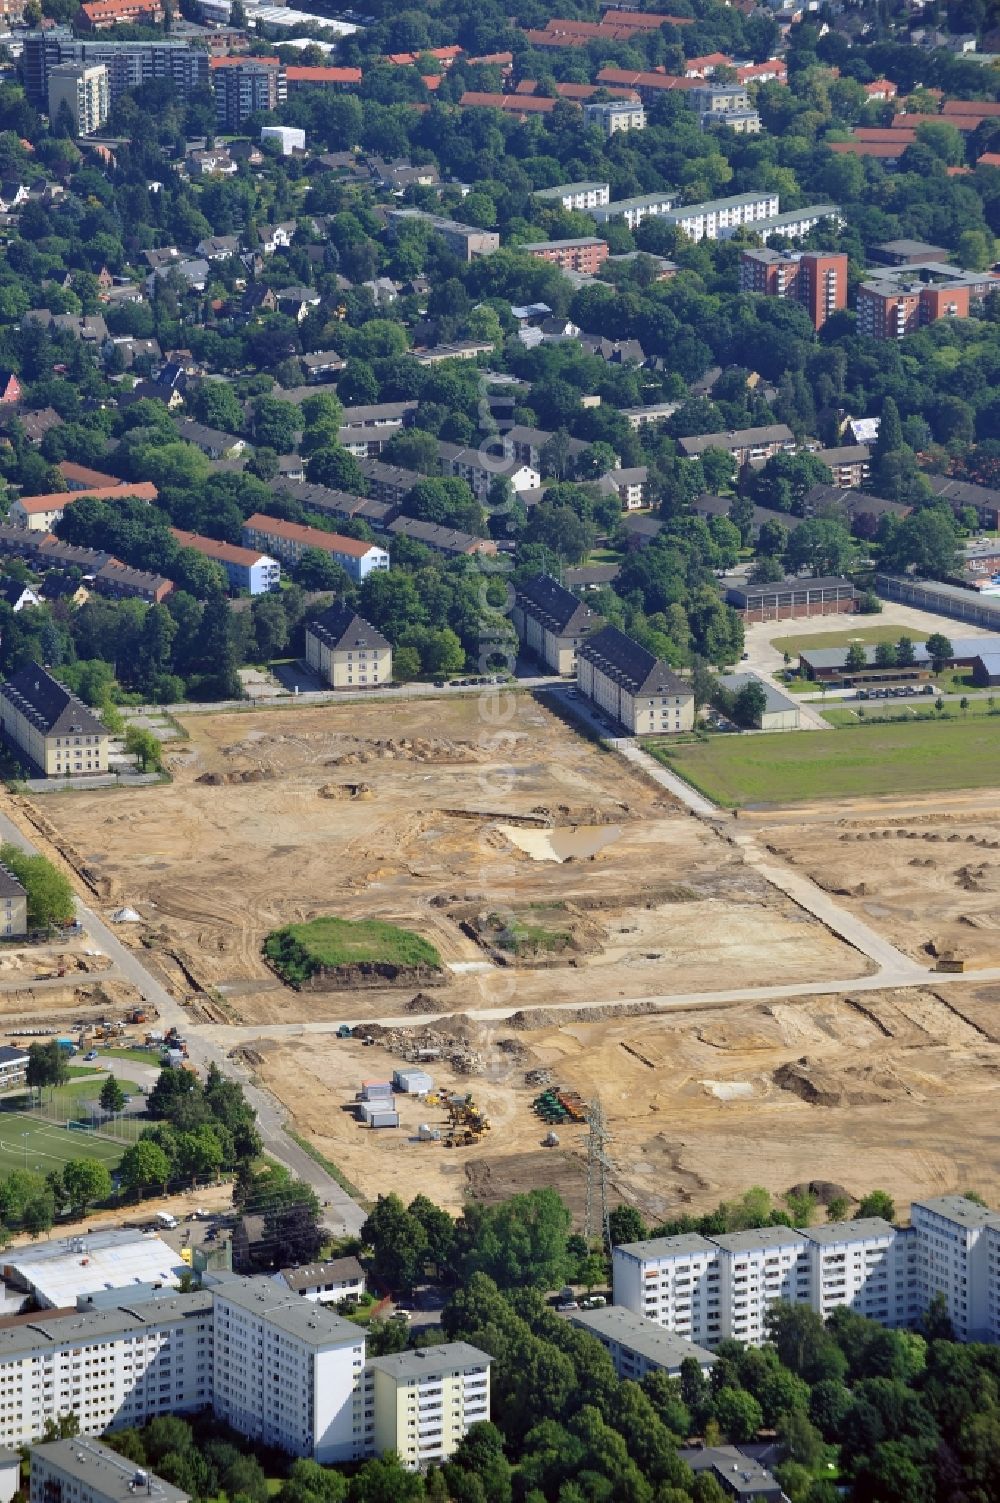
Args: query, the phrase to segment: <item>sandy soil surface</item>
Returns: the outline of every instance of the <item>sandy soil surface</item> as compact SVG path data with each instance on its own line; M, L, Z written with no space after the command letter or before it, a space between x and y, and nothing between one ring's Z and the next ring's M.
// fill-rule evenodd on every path
M415 928L437 946L447 969L442 1008L639 995L712 987L725 974L742 984L863 974L867 964L745 867L739 850L676 807L662 791L571 731L528 696L515 697L512 720L499 731L481 719L477 701L458 700L371 705L189 717L190 740L170 749L171 785L47 797L43 811L110 907L127 901L146 921L121 936L133 944L146 936L168 979L186 991L215 990L225 1005L215 1020L250 1024L398 1013L400 992L295 993L278 984L259 953L266 933L282 924L330 912L346 917L378 917ZM599 942L572 965L493 967L459 922L468 906L517 910L538 903L582 905L602 931Z
M370 1195L393 1190L408 1198L419 1190L455 1211L470 1194L492 1199L540 1184L555 1185L581 1219L586 1193L586 1126L561 1126L557 1148L542 1147L547 1129L531 1108L541 1086L525 1083L526 1072L548 1070L556 1084L602 1101L611 1133L612 1199L636 1204L652 1219L705 1209L757 1182L779 1195L798 1182L825 1179L858 1198L875 1186L889 1190L903 1206L913 1196L972 1186L990 1200L1000 1198L1000 1125L991 1109L1000 1069L1000 988L939 987L903 992L877 992L676 1014L570 1022L532 1029L486 1028L456 1018L413 1032L401 1031L370 1048L352 1041L263 1042L252 1045L255 1074L287 1104L299 1129ZM352 1104L362 1079L383 1079L420 1048L439 1052L425 1063L441 1092L470 1092L492 1121L492 1130L473 1146L450 1149L416 1139L419 1124L444 1125L442 1107L402 1097L400 1130L366 1130L355 1121Z
M762 813L757 821L764 839L785 859L809 875L906 952L925 961L946 952L962 958L971 969L1000 965L1000 793L981 789L962 798L957 796L807 807L797 810L794 821Z

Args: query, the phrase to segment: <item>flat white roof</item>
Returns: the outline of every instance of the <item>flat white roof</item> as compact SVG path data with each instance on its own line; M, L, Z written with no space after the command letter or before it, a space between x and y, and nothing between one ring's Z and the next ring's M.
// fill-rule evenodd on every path
M175 1289L186 1266L175 1251L155 1234L137 1235L133 1232L106 1232L76 1239L66 1239L43 1246L8 1249L3 1255L3 1274L30 1288L40 1305L52 1308L67 1308L75 1305L79 1296L110 1289L126 1290L135 1286L157 1284Z

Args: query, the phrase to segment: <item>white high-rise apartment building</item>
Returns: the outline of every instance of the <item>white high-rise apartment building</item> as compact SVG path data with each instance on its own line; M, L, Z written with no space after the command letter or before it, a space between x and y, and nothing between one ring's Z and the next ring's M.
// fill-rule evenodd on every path
M360 1459L371 1451L374 1429L373 1415L366 1413L362 1377L366 1353L363 1329L335 1314L276 1287L270 1279L233 1278L214 1283L214 1411L237 1431L266 1444L327 1464Z
M203 1292L129 1302L128 1290L121 1290L122 1305L56 1317L40 1314L0 1330L0 1445L15 1448L41 1436L47 1422L75 1412L82 1433L98 1434L112 1426L141 1425L158 1415L189 1413L212 1406L213 1296Z
M842 1305L887 1327L903 1327L916 1321L936 1296L942 1294L958 1340L1000 1341L1000 1214L960 1196L944 1196L912 1204L910 1228L898 1228L876 1217L800 1228L766 1227L708 1238L692 1234L622 1245L613 1252L614 1302L700 1345L711 1347L728 1337L756 1346L766 1339L767 1312L775 1302L805 1303L825 1318Z
M409 1465L447 1458L472 1424L490 1418L489 1355L462 1342L366 1363L364 1330L323 1306L267 1279L220 1274L202 1291L130 1298L129 1289L101 1295L100 1305L66 1315L30 1315L0 1330L0 1447L14 1448L39 1440L47 1423L75 1413L82 1436L145 1423L156 1416L210 1410L246 1437L325 1464L363 1459L384 1448L398 1449Z

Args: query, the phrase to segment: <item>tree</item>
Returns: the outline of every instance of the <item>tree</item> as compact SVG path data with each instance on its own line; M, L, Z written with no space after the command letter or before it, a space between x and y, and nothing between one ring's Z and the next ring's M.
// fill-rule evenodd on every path
M34 1043L29 1046L26 1079L28 1086L39 1091L46 1087L55 1087L66 1083L69 1078L69 1070L67 1056L56 1040L46 1043Z
M376 1284L390 1291L408 1290L421 1275L429 1246L428 1235L418 1216L406 1208L398 1195L390 1194L378 1198L360 1232L362 1242L372 1249L371 1273Z
M639 1212L633 1207L622 1204L612 1208L608 1218L610 1237L612 1247L645 1239L648 1235L648 1228Z
M155 1186L165 1188L170 1175L170 1163L164 1151L154 1142L143 1138L125 1150L119 1166L119 1180L126 1190L131 1191L139 1198L143 1191Z
M110 1171L105 1163L88 1158L68 1161L63 1167L62 1176L63 1187L72 1212L76 1216L82 1216L90 1205L108 1199L113 1191Z
M892 397L887 396L883 401L877 437L872 452L872 458L877 463L890 454L897 453L905 447L903 438L901 421L897 405Z
M0 847L0 861L25 888L27 895L27 921L29 929L45 929L70 923L75 916L75 900L73 890L67 877L43 856L28 853L6 840Z
M466 1206L459 1228L459 1240L464 1245L463 1274L466 1279L476 1272L486 1273L501 1288L535 1287L554 1288L564 1280L569 1270L567 1241L572 1221L568 1209L554 1190L543 1187L492 1206L471 1202Z
M953 656L953 649L951 641L942 632L934 632L926 639L925 648L928 656L931 660L933 668L935 674L940 674L945 668Z
M874 1190L863 1198L858 1207L857 1218L880 1218L891 1223L895 1221L896 1211L893 1199L886 1192L879 1190Z
M162 745L153 732L132 722L127 725L124 739L125 751L136 758L140 772L144 773L149 771L158 772L162 770Z
M762 683L755 679L743 685L733 696L730 708L730 715L736 725L749 729L760 729L767 706L767 693Z
M875 665L881 668L889 668L896 666L896 648L892 643L881 641L875 645Z
M99 1098L100 1105L104 1111L113 1114L121 1112L126 1104L125 1092L117 1078L113 1075L108 1075L102 1086Z
M789 536L786 556L790 568L796 572L807 566L815 576L841 575L851 568L857 546L848 529L837 520L827 517L812 517L802 522Z
M900 667L912 666L915 661L915 652L913 640L904 634L899 639L895 646L896 665Z
M745 1442L753 1439L762 1426L763 1416L760 1404L751 1394L740 1388L725 1388L715 1397L715 1414L720 1427L731 1442Z
M306 475L310 482L345 491L354 495L362 495L364 491L364 480L356 458L340 445L331 445L316 450L309 457L306 467Z
M853 674L862 671L867 667L867 656L865 648L861 642L855 641L849 645L845 661L845 669Z

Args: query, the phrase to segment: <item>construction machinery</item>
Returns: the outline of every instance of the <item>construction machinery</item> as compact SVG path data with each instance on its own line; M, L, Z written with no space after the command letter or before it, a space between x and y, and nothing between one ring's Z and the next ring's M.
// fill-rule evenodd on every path
M491 1128L490 1120L476 1104L471 1094L450 1096L443 1102L449 1118L443 1140L444 1147L469 1146L479 1140L481 1136Z
M587 1121L587 1107L577 1092L556 1087L550 1087L541 1093L533 1102L533 1109L549 1127L569 1122L580 1123Z

